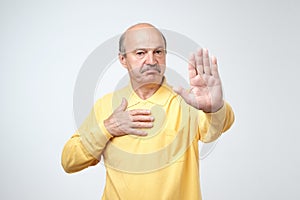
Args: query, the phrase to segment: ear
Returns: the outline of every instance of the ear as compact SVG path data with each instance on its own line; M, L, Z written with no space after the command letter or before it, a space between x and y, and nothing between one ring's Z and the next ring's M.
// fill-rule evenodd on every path
M127 68L127 65L126 56L120 53L119 54L119 60L123 67Z

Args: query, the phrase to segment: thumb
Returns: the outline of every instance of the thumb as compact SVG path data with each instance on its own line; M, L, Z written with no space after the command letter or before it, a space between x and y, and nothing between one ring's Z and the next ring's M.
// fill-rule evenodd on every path
M125 111L126 110L128 105L128 100L127 102L126 97L125 99L123 96L122 101L120 105L116 110L119 111Z
M179 95L188 103L190 102L190 92L187 90L179 86L180 87L173 87L173 91L177 93Z

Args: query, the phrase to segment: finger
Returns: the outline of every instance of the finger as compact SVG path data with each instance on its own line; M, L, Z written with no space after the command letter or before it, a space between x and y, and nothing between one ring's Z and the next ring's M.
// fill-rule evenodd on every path
M114 111L125 111L127 109L128 103L126 99L126 97L125 99L123 96L122 101L119 107L116 107L118 108Z
M204 73L203 62L203 50L202 48L197 51L195 61L196 59L196 64L197 74L203 75L202 74Z
M203 52L203 61L204 69L204 73L208 75L211 75L210 63L208 50L206 49L204 49Z
M190 79L194 78L197 74L196 63L195 59L195 55L193 54L192 53L189 59L189 62L188 67L189 77Z
M133 122L131 126L131 128L152 128L153 127L153 123L151 122Z
M212 56L212 63L211 72L214 77L219 78L218 66L217 62L217 58L214 56Z
M131 116L131 120L134 122L152 122L154 121L154 117L153 116L141 115L134 115L136 116Z
M151 113L151 111L146 109L136 109L128 111L130 115L134 116L137 115L150 115Z
M147 132L142 130L136 129L131 129L130 133L127 133L131 135L143 136L147 136L149 134Z

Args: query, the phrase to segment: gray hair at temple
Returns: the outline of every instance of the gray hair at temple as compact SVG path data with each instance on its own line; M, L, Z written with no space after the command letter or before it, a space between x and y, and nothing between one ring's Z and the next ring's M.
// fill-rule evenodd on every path
M126 52L125 45L124 43L127 31L133 27L139 25L144 24L148 24L146 23L139 23L137 24L132 26L125 31L121 36L119 40L119 53L124 56L126 56ZM165 47L165 52L168 52L166 51L167 45L166 39L165 37L161 31L154 26L150 24L147 25L149 25L156 29L161 35L163 39Z

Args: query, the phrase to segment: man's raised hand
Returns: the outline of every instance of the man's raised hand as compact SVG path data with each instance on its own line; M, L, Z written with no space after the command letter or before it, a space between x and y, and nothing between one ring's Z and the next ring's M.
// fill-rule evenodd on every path
M188 67L189 74L190 90L186 90L180 87L178 88L173 88L175 92L179 94L187 103L194 107L207 113L211 112L215 112L219 110L224 104L223 97L222 86L218 70L217 60L215 56L209 57L208 49L200 49L190 57Z

